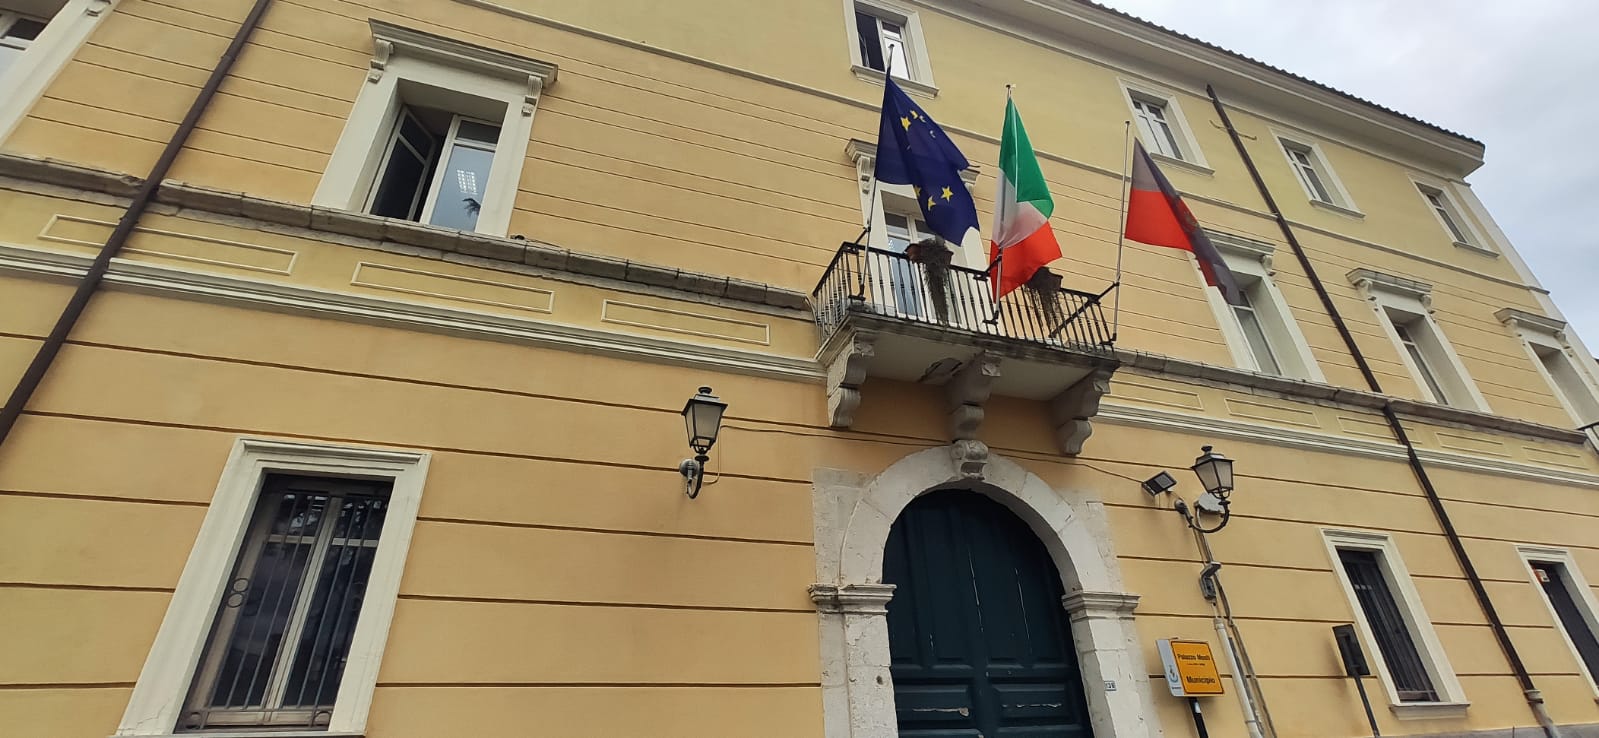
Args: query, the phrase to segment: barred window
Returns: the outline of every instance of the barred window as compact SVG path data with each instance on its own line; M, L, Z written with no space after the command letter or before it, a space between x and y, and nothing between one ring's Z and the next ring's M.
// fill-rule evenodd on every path
M1411 628L1399 606L1384 573L1380 553L1372 550L1340 549L1338 554L1351 586L1391 677L1400 702L1435 702L1440 698L1415 642Z
M186 731L241 726L325 728L330 721L385 518L390 482L275 475L267 476L215 618L211 638L199 665L179 729Z

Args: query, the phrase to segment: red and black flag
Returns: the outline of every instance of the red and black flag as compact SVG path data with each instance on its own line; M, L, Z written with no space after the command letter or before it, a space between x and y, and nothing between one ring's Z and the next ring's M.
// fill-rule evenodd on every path
M1228 303L1234 305L1246 305L1240 286L1218 250L1210 241L1184 202L1139 142L1135 140L1125 234L1128 239L1147 244L1185 250L1194 254L1208 285L1216 287Z

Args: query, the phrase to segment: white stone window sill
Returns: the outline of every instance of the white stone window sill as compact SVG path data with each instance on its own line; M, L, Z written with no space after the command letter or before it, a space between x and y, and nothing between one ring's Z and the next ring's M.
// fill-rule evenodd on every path
M1457 718L1466 716L1470 702L1427 702L1425 703L1406 703L1390 705L1390 709L1399 720L1411 720Z
M938 87L897 76L894 81L903 89L910 94L928 98L936 98L938 94ZM851 70L857 78L879 85L883 83L884 73L861 65L852 65Z
M1152 158L1163 164L1170 164L1182 169L1184 169L1207 176L1214 176L1214 170L1202 164L1154 152L1149 152Z
M1473 244L1465 242L1456 241L1452 244L1458 248L1488 257L1499 258L1499 253L1493 250Z
M1316 199L1309 200L1313 206L1327 210L1341 215L1359 220L1363 220L1365 216L1362 212L1336 204Z

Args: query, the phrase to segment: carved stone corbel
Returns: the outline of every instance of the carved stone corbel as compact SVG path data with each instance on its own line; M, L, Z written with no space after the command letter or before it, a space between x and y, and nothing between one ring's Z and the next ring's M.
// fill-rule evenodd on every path
M527 87L522 111L522 115L527 116L532 116L536 107L544 85L544 78L538 75L529 75L527 78Z
M1058 448L1063 455L1078 455L1092 432L1091 420L1098 412L1101 399L1108 392L1112 369L1096 368L1085 377L1062 392L1050 401L1049 406Z
M84 8L85 15L92 17L98 17L106 10L110 8L113 0L91 0Z
M983 479L986 466L989 460L989 449L982 441L972 440L956 440L951 446L951 454L956 470L963 479Z
M949 433L952 440L957 441L975 439L977 430L984 417L984 406L991 394L994 380L1000 376L999 359L985 354L980 354L962 365L946 384L946 395L950 409L949 420Z
M847 584L841 585L817 583L809 586L809 594L818 611L824 614L855 614L878 615L886 614L886 607L892 596L896 585L890 584Z
M369 70L367 76L367 81L374 84L380 80L393 53L395 47L391 41L379 38L374 40L374 53L369 65Z
M831 427L850 427L854 421L854 414L860 403L860 386L865 382L868 363L875 355L875 334L857 332L848 337L847 342L829 364L827 376L828 406Z

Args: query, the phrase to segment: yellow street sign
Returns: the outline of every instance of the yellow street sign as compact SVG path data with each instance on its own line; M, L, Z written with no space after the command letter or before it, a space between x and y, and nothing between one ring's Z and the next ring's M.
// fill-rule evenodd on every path
M1168 685L1172 695L1186 697L1219 695L1224 693L1224 687L1208 642L1171 639L1161 639L1157 644L1161 656Z

